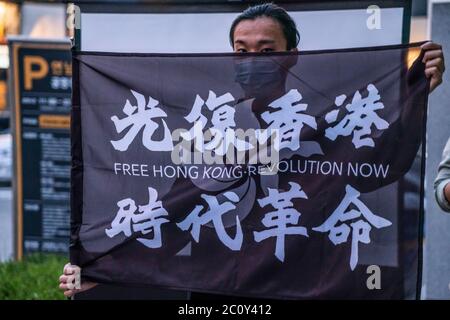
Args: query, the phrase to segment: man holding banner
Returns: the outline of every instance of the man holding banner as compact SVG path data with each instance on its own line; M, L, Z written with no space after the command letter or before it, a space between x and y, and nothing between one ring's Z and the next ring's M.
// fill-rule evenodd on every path
M74 53L74 88L72 122L73 156L72 179L72 239L71 262L83 268L83 281L80 289L73 288L74 266L67 264L59 283L66 296L94 287L96 282L157 286L201 292L272 298L401 298L420 295L421 210L410 226L416 241L410 246L402 224L403 215L396 201L402 187L399 181L410 168L423 139L427 97L441 82L445 67L441 47L432 43L297 53L299 35L294 22L283 9L271 3L248 8L231 24L230 39L236 54L104 54ZM367 271L375 265L387 281L381 290L372 290L367 279ZM407 57L419 47L422 55L408 66Z

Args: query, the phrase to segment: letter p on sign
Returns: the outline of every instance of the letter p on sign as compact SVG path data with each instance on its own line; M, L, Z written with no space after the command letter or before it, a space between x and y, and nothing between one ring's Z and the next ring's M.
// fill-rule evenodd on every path
M24 84L25 90L29 90L33 89L33 81L44 78L48 74L49 68L47 61L43 58L39 56L24 56Z

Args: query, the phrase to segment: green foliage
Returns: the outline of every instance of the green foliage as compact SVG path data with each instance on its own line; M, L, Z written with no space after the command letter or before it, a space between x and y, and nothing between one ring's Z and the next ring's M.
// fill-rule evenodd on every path
M67 257L62 255L35 254L24 257L23 261L17 262L9 262L0 264L0 300L56 300L65 299L62 292L59 288L59 277L62 273L63 267L68 261Z

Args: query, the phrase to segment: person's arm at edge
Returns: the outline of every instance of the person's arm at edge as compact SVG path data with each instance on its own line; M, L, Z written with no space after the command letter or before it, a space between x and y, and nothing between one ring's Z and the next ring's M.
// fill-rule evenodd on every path
M437 202L442 209L447 212L450 212L450 152L450 137L444 149L442 162L440 164L438 170L438 174L435 180L434 186L435 190L435 195Z

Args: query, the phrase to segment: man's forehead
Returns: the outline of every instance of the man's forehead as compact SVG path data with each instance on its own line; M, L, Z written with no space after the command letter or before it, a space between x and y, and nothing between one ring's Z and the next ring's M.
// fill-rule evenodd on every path
M235 42L244 41L270 42L280 37L284 37L281 27L278 22L270 18L264 17L251 20L244 20L239 23L236 27L234 34L234 38Z

